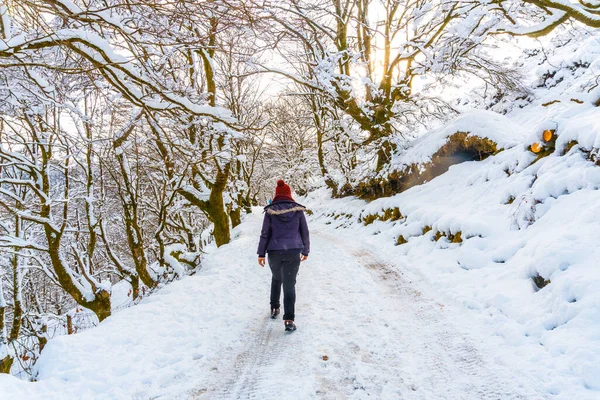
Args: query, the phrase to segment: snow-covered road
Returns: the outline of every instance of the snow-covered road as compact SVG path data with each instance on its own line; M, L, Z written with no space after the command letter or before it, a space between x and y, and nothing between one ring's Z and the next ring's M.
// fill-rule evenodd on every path
M196 275L170 285L138 306L118 313L95 329L50 342L39 363L38 383L17 382L15 378L0 377L0 389L12 398L163 399L444 399L546 399L526 373L509 364L492 340L486 340L477 323L465 324L466 315L460 309L430 295L422 285L406 276L399 261L382 258L358 238L337 235L331 230L315 228L311 233L313 250L308 261L302 264L298 278L297 332L284 333L282 321L268 319L270 270L257 266L255 252L262 215L255 213L234 231L234 241L208 255L202 270Z
M233 399L350 399L543 399L517 371L511 371L499 361L486 357L487 349L481 349L465 330L453 322L453 315L445 310L443 305L424 295L414 283L402 276L401 267L381 259L367 248L324 232L313 231L313 251L309 261L303 264L298 278L297 331L292 334L283 332L281 320L274 321L267 318L264 311L258 317L259 325L229 369L198 398Z

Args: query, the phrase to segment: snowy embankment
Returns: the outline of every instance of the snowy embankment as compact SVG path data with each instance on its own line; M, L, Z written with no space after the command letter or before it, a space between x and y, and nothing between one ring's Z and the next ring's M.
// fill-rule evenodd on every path
M329 200L326 191L314 193L306 202L314 213L313 219L327 225L339 234L365 238L365 242L403 263L409 271L458 304L472 310L471 317L490 326L490 334L496 335L526 362L523 367L542 384L549 398L574 399L600 398L600 218L600 167L598 157L600 146L600 109L589 103L570 102L566 105L536 106L502 117L486 118L485 113L468 114L417 142L408 152L409 162L425 163L453 132L474 130L473 134L495 140L501 130L507 132L502 146L505 150L480 162L466 162L452 166L449 171L425 184L414 187L400 194L368 203L355 199ZM533 142L543 143L543 130L552 130L554 137L549 149L539 157L528 149Z

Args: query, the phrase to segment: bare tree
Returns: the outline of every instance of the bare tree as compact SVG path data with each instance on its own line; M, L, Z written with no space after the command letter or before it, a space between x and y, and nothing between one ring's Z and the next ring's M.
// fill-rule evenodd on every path
M319 176L315 131L310 110L302 103L302 99L296 96L283 96L267 107L267 114L270 122L267 128L266 148L263 152L262 168L271 173L266 173L271 180L269 189L273 190L276 179L284 178L289 182L297 193L302 194L306 193L314 176Z
M430 117L443 117L452 109L437 97L414 87L415 78L421 76L433 77L458 73L475 75L481 79L491 79L498 74L505 74L505 70L480 51L481 41L491 27L485 22L485 13L480 12L475 3L457 1L327 0L311 1L290 0L268 4L269 17L275 26L277 44L287 42L293 53L287 52L284 57L303 60L310 67L295 73L261 64L261 69L283 75L323 96L328 102L349 116L364 134L361 141L362 146L374 145L378 148L377 170L381 170L388 160L396 145L391 135L403 135L410 131L411 125L420 123Z
M153 130L167 167L176 162L167 151L169 143L162 141L169 135L179 134L194 150L193 155L202 161L187 160L189 183L179 187L179 193L203 212L214 223L214 235L218 246L229 241L229 219L222 200L230 177L231 164L230 143L237 128L231 112L217 104L217 77L214 62L220 44L218 40L223 31L238 26L236 16L246 10L236 2L212 1L201 3L186 1L174 3L149 2L133 3L126 1L75 3L59 0L43 2L29 1L11 3L11 22L14 28L3 30L6 45L0 46L0 59L5 67L36 68L83 76L92 75L130 104L140 109L146 122ZM16 40L13 34L18 29L22 33ZM171 144L181 145L180 140L174 140ZM55 56L43 56L52 50ZM162 128L171 125L167 132Z
M80 304L94 311L100 320L110 315L110 292L94 275L93 266L87 257L93 255L93 248L85 255L76 247L79 229L73 230L71 225L73 213L77 213L69 200L76 190L72 181L74 175L72 161L74 146L62 133L57 119L25 111L18 120L4 122L14 149L0 147L0 160L4 163L11 164L24 173L22 178L9 181L11 185L1 189L0 206L7 212L27 222L39 225L42 230L41 236L25 240L10 234L3 235L0 239L0 246L24 249L33 249L44 253L45 257L37 259L48 275ZM36 196L36 202L27 204L26 208L18 204L11 204L10 200L15 198L20 187L29 187ZM68 260L69 254L76 260L76 267L72 269ZM70 242L68 237L73 235L76 240Z
M497 31L516 35L525 35L533 37L538 37L548 34L561 25L573 21L592 28L600 28L600 4L597 0L570 2L551 0L519 0L517 1L495 1L490 4L482 7L487 8L495 15L500 16L501 21L496 28Z

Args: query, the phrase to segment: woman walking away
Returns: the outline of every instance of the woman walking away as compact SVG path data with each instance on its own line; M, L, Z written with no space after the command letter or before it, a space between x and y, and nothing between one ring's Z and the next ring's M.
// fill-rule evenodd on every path
M258 250L258 264L264 268L265 262L265 254L268 253L268 260L272 275L270 302L271 306L271 318L275 319L280 314L280 298L282 284L284 295L284 325L286 331L293 331L297 329L294 323L296 294L295 290L296 278L301 261L305 261L308 257L310 249L309 231L304 213L305 207L295 202L291 195L291 188L282 180L278 180L275 195L272 203L265 207L265 212Z

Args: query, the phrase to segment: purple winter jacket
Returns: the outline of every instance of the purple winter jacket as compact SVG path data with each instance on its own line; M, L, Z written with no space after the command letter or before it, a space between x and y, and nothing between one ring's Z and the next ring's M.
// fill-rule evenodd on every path
M267 252L274 253L301 253L306 256L308 256L310 249L309 231L304 213L305 207L295 202L286 200L281 200L273 203L265 208L265 214L257 253L260 257L264 257Z

